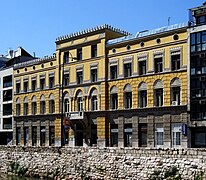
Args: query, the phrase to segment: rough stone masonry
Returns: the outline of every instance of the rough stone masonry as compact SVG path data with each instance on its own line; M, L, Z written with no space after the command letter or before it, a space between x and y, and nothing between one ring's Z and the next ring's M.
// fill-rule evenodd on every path
M0 167L2 173L6 173L32 177L52 179L127 179L131 180L168 179L185 179L185 180L197 178L201 179L205 179L206 175L206 149L165 149L143 148L113 148L109 147L105 148L91 147L66 147L62 148L54 147L27 147L5 146L0 146Z

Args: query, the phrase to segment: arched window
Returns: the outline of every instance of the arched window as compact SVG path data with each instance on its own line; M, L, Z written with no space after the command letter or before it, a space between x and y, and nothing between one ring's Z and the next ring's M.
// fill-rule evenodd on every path
M41 95L40 100L40 112L41 114L45 114L46 110L45 96L43 95Z
M118 109L118 88L115 86L113 86L110 91L110 101L111 109Z
M26 96L24 99L24 115L28 115L28 98Z
M18 97L16 100L16 116L19 116L20 114L21 107L20 106L20 99Z
M140 108L147 107L147 84L143 82L139 85L138 92L139 96L138 100L139 98L139 106Z
M171 94L170 92L171 96L171 105L175 106L176 105L180 105L180 101L181 103L180 99L181 85L181 84L180 80L177 78L176 78L172 80L170 85L171 89Z
M163 106L163 84L161 80L157 80L154 84L154 106L160 107L158 106Z
M91 106L91 110L96 111L94 110L98 110L98 94L97 89L92 89L90 96Z
M69 95L70 94L66 93L64 95L64 112L67 113L69 112Z
M77 111L83 111L83 94L81 90L77 92L76 101L77 99Z
M34 116L37 112L37 107L36 100L36 96L33 96L32 99L32 113Z
M132 86L129 84L127 84L124 89L124 106L127 110L128 109L132 108Z
M55 106L54 95L52 94L50 94L49 99L49 113L54 113L55 111Z

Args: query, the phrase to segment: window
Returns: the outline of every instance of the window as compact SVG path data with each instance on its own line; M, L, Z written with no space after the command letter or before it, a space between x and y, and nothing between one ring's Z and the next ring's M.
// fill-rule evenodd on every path
M29 127L24 127L24 145L28 145L29 137Z
M125 64L124 65L124 77L130 77L132 74L132 70L131 63L127 63Z
M50 76L49 79L49 88L53 88L54 86L54 76Z
M70 77L69 74L64 74L64 78L63 76L64 80L63 78L64 86L68 86L70 81Z
M11 117L9 118L3 118L3 129L12 129L12 118Z
M55 144L55 127L54 126L50 126L49 129L49 146L54 146Z
M132 108L132 89L131 85L128 84L128 86L127 84L124 90L124 106L127 110L128 109Z
M156 147L162 147L164 144L164 135L163 124L159 123L160 124L155 124L156 128L155 126L155 143Z
M154 58L154 61L155 73L159 73L163 71L163 62L162 57L157 57L159 58Z
M97 69L95 68L96 69L91 69L91 82L96 82L97 80Z
M205 51L206 49L206 31L201 31L203 32L193 33L191 34L190 39L191 48L191 52L196 52Z
M83 82L83 72L81 71L77 71L76 76L77 74L77 84L82 84Z
M16 93L20 93L20 82L16 82Z
M28 81L24 81L24 92L27 92L28 90Z
M12 75L7 76L3 77L3 88L12 87Z
M180 68L180 54L176 54L178 55L171 55L171 60L172 68L173 72L175 70L179 70Z
M32 82L32 91L35 91L36 89L36 79L33 79Z
M67 113L69 112L69 99L64 99L64 112Z
M36 146L37 144L37 127L32 127L32 146Z
M46 109L45 102L45 98L43 94L40 99L40 112L41 114L45 114Z
M20 114L20 102L19 98L17 98L16 103L16 116L19 116Z
M181 83L179 79L177 78L175 78L175 79L171 81L171 104L174 105L180 105L180 91Z
M139 147L147 147L147 124L139 124L139 132L138 130L139 136Z
M82 97L78 97L77 100L77 107L78 109L76 110L81 111L83 110L83 98Z
M118 90L116 86L113 86L110 91L110 99L111 109L118 109Z
M26 96L24 99L24 115L28 115L28 98Z
M37 112L37 108L36 97L34 95L32 98L32 113L34 116Z
M111 124L110 128L111 130L111 147L118 147L118 124Z
M173 123L172 126L172 147L176 147L181 146L181 145L182 137L181 139L182 133L182 125L179 123Z
M98 57L97 56L97 45L92 45L91 48L91 54L92 58Z
M162 81L159 80L155 82L154 91L154 104L156 107L163 106L163 85Z
M45 146L45 145L46 131L45 126L41 126L40 129L40 146Z
M69 52L64 52L64 57L63 60L64 58L64 63L69 63Z
M21 129L22 128L18 127L16 129L16 145L20 145L21 141Z
M196 23L197 25L201 25L206 23L206 16L205 15L201 15L201 16L196 17Z
M55 105L54 96L52 93L49 97L49 113L54 113L55 111Z
M139 106L140 108L147 107L147 90L140 90L139 93Z
M42 78L40 80L40 90L46 89L45 88L45 80L46 79Z
M110 79L117 79L117 65L111 65L110 68Z
M78 48L80 49L77 49L77 60L82 60L82 48Z
M12 89L8 90L4 90L3 93L3 99L4 103L6 101L11 101L12 99Z
M5 116L12 115L12 103L8 103L10 104L3 104L3 115Z
M91 105L91 110L93 111L98 110L98 94L97 89L93 89L91 92L90 97L91 103L90 101Z
M146 60L142 61L140 61L138 62L139 66L139 75L143 75L146 74Z

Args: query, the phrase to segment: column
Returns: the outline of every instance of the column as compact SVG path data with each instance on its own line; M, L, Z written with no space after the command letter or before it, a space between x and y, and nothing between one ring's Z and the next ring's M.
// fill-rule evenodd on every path
M163 122L164 134L164 147L167 148L171 148L171 115L169 114L164 114L163 116L163 120L164 124Z
M46 120L45 125L45 146L49 146L49 127L50 125L49 120Z
M125 117L122 116L118 117L118 147L124 147L124 118Z
M106 117L97 117L97 138L98 136L97 142L97 146L102 147L106 147L108 139L106 132L107 130L108 132L107 126Z
M155 124L154 123L154 116L152 115L148 115L147 118L147 145L148 143L147 147L153 147L155 146L154 141L155 143L154 128Z
M38 120L37 123L37 146L40 146L40 120Z
M28 123L29 133L29 135L28 146L32 146L32 122L30 120Z
M138 136L138 116L133 116L132 119L132 147L138 147L139 138L138 140L139 137Z

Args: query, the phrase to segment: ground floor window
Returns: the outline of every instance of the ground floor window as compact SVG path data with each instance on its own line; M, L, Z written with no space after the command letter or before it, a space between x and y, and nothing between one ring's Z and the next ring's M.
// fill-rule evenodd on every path
M91 127L91 134L90 145L92 146L97 144L97 125L96 124L92 124Z
M146 147L147 145L147 124L139 124L139 146L142 147Z
M21 129L22 128L18 127L16 129L16 145L20 145L21 141Z
M111 124L111 147L118 147L118 124Z
M24 127L24 145L28 145L29 137L29 127Z
M191 137L192 145L191 143L192 148L206 148L206 128L192 128L191 131Z
M32 127L32 146L36 146L37 144L37 127Z
M164 133L163 124L161 123L157 123L159 124L155 124L155 146L158 147L162 147L164 144Z
M40 129L40 144L41 146L45 146L45 133L46 129L45 131L45 126L41 126Z
M54 126L50 126L49 129L49 146L54 146L55 144L55 127Z
M172 147L176 147L181 146L181 145L182 137L181 139L182 133L182 124L180 123L173 123L172 126Z
M132 124L125 124L124 127L124 146L127 147L131 147L132 145Z

